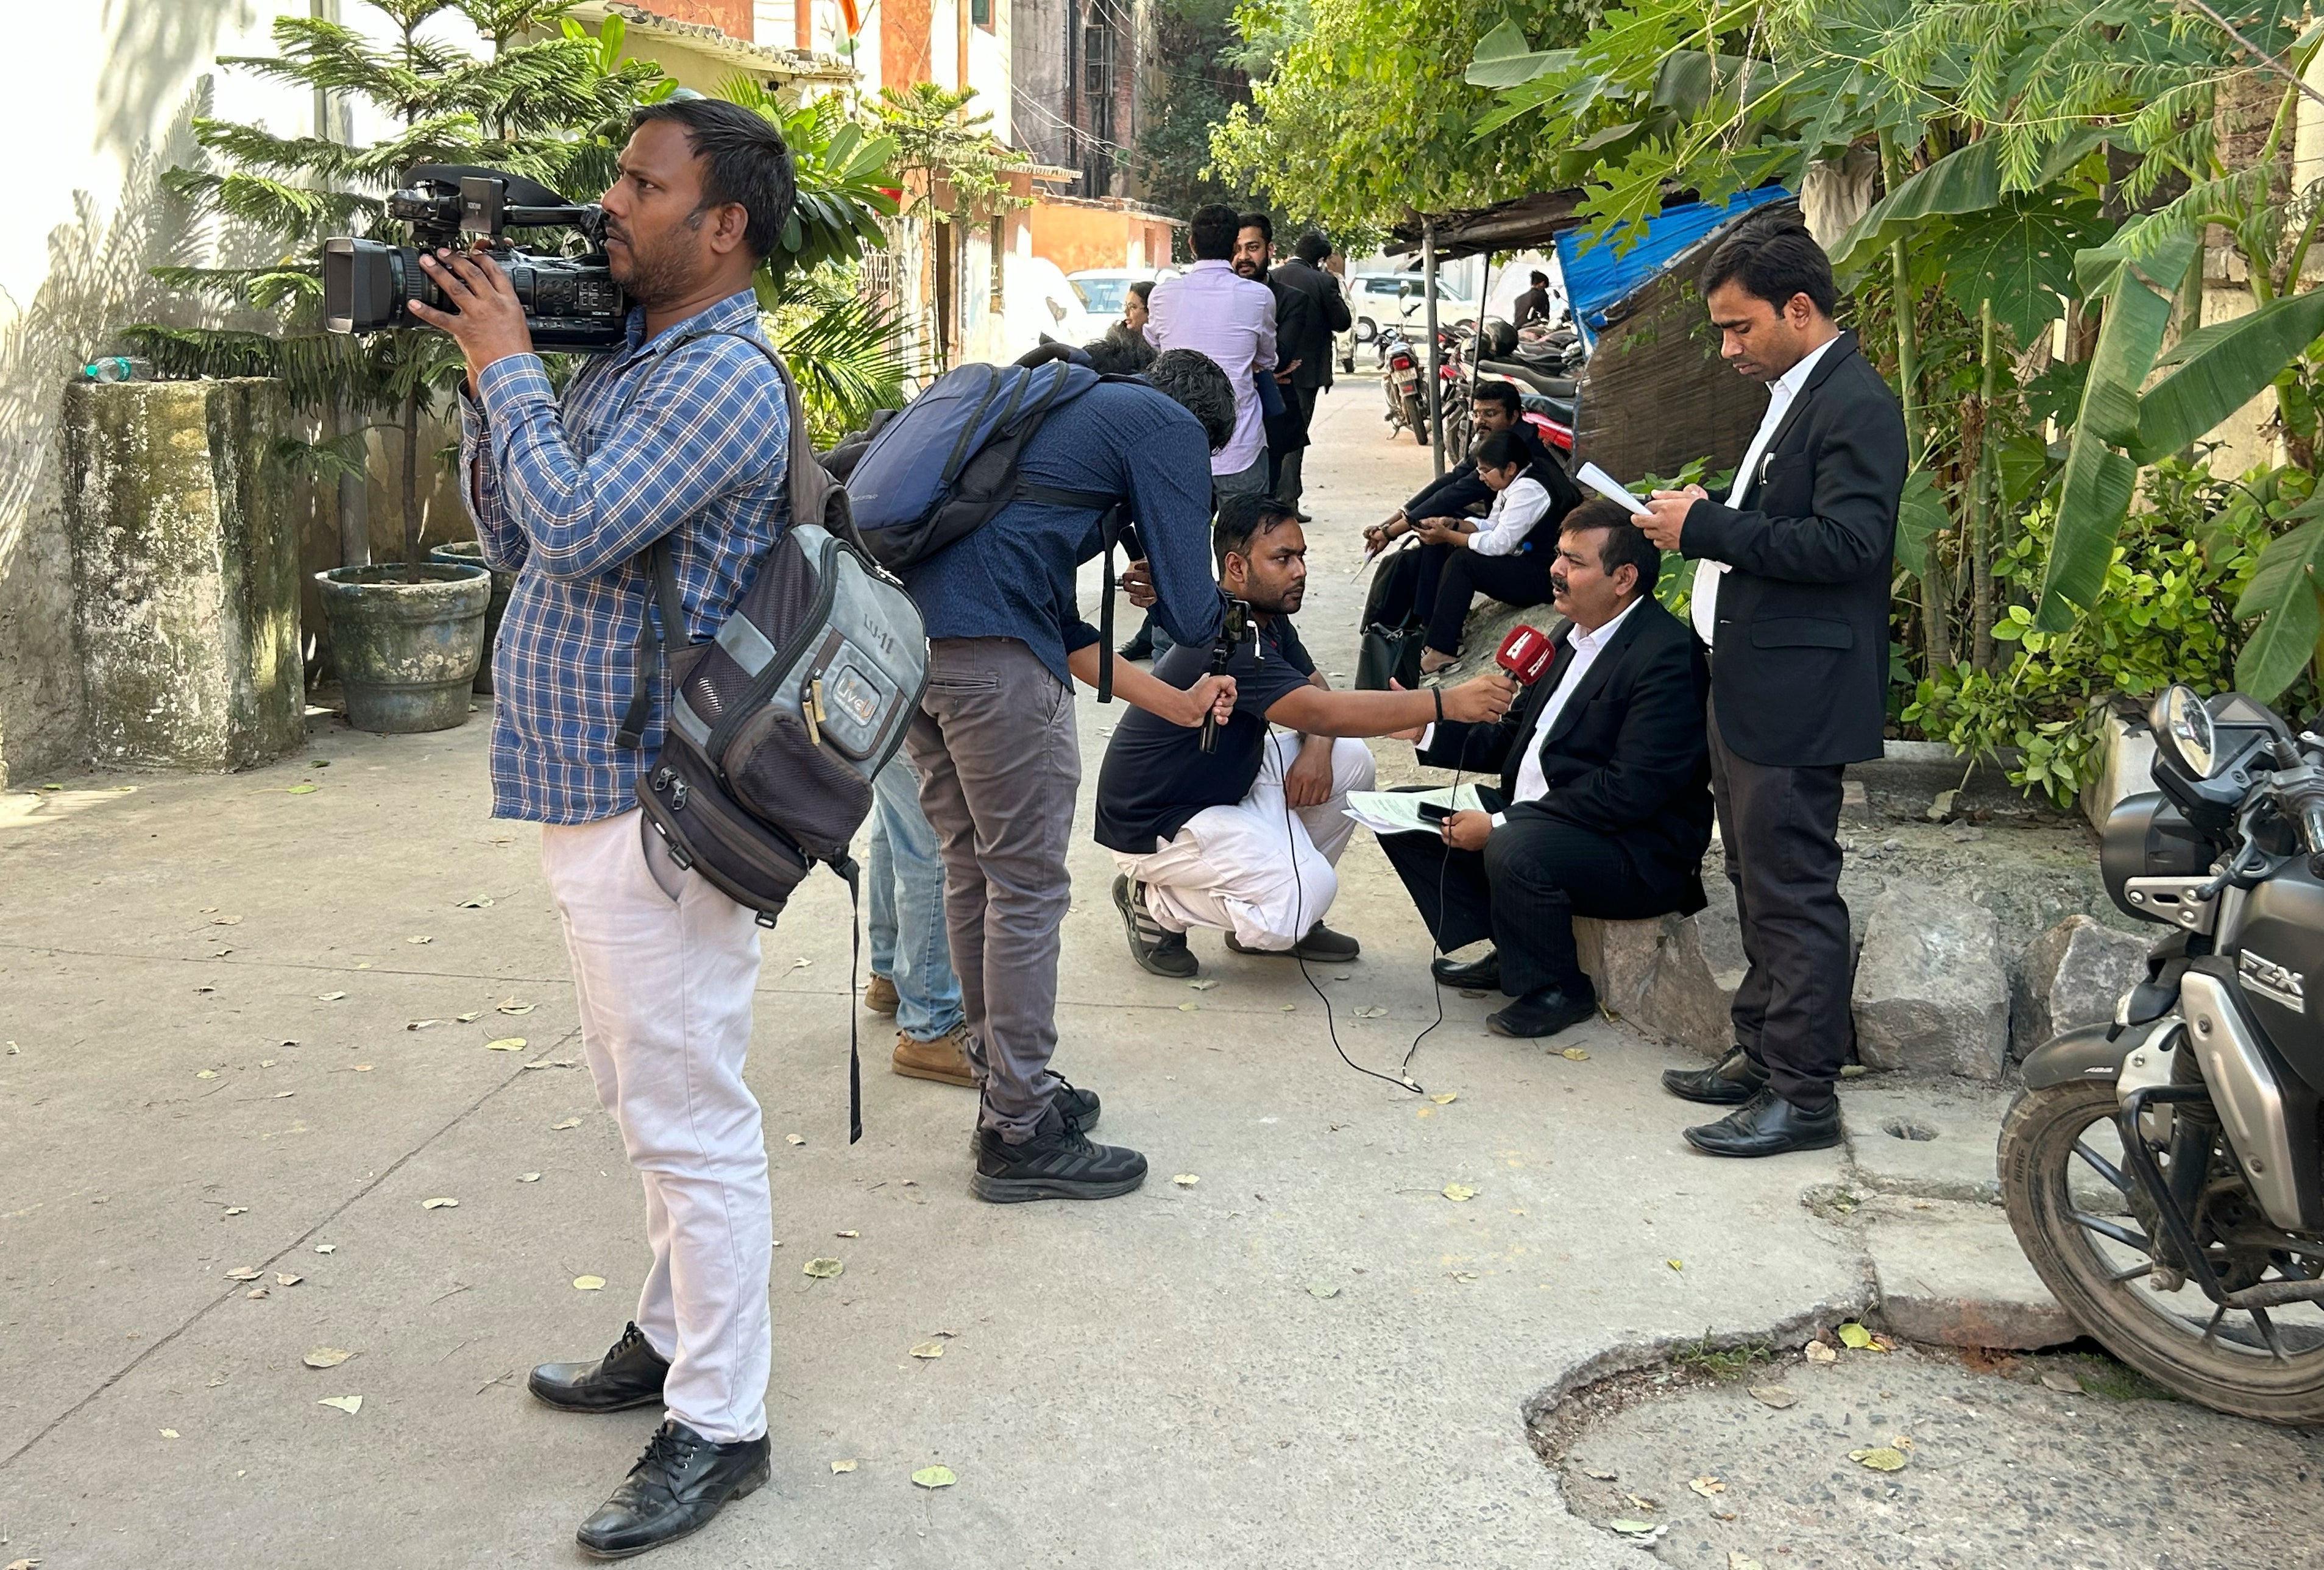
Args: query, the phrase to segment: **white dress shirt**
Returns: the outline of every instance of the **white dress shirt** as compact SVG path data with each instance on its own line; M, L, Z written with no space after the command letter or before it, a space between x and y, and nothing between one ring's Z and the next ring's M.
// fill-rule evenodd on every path
M1738 468L1724 505L1738 510L1752 488L1757 465L1790 408L1821 358L1839 337L1835 337L1810 351L1790 370L1769 384L1769 404ZM1720 577L1729 570L1729 565L1706 558L1699 558L1692 589L1690 607L1692 625L1706 647L1713 642L1716 599Z
M1544 704L1534 727L1524 743L1512 803L1539 800L1548 789L1540 759L1541 746L1596 659L1638 602L1636 598L1618 613L1591 633L1573 629L1568 637L1572 656L1556 688ZM1491 821L1497 828L1506 820L1504 813L1495 813Z
M1203 353L1218 364L1229 379L1235 399L1236 422L1229 443L1212 455L1211 469L1214 475L1237 474L1251 467L1265 448L1262 418L1253 372L1272 369L1277 361L1274 293L1264 284L1238 275L1227 261L1210 260L1194 262L1186 271L1157 284L1151 294L1146 335L1158 352L1187 348Z
M1548 509L1552 499L1544 485L1532 478L1522 475L1497 494L1485 523L1467 538L1467 547L1481 555L1498 556L1514 554Z

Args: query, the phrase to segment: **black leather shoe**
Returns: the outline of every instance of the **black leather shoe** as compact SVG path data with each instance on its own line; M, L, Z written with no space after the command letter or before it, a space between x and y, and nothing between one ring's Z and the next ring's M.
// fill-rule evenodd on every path
M1694 1102L1713 1105L1742 1105L1767 1086L1768 1071L1738 1045L1716 1064L1709 1068L1691 1070L1665 1070L1661 1077L1662 1087L1670 1094Z
M1225 941L1227 948L1239 954L1254 955L1294 956L1310 962L1344 962L1359 958L1361 952L1360 941L1351 936L1335 932L1318 920L1293 949L1270 950L1247 947L1230 931Z
M1469 962L1457 962L1441 956L1431 962L1432 976L1440 983L1458 988L1492 992L1499 991L1501 982L1498 951L1489 951L1481 958Z
M1092 1143L1059 1101L1053 1101L1031 1139L1020 1144L1010 1144L994 1130L980 1129L976 1168L972 1176L972 1192L989 1202L1008 1203L1052 1198L1091 1199L1117 1197L1140 1187L1148 1170L1146 1159L1136 1151Z
M622 1558L643 1553L700 1529L729 1501L747 1496L769 1481L770 1471L769 1437L715 1445L677 1419L668 1419L654 1434L641 1457L605 1504L580 1527L576 1538L586 1554L599 1559Z
M1597 1013L1594 994L1577 994L1552 986L1524 995L1488 1018L1487 1024L1493 1033L1510 1037L1536 1038L1553 1035L1592 1017Z
M1804 1109L1767 1089L1762 1089L1742 1106L1717 1123L1684 1129L1684 1139L1696 1149L1716 1156L1758 1157L1833 1147L1841 1141L1841 1125L1836 1099L1820 1112Z
M656 1354L633 1321L600 1361L549 1363L533 1368L527 1387L539 1400L561 1409L586 1412L612 1412L660 1403L669 1363Z

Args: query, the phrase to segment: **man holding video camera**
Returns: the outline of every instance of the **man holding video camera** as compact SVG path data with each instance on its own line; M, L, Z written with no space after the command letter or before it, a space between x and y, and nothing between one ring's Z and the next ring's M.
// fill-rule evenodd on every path
M608 269L633 302L624 346L588 361L559 399L533 347L523 308L503 271L484 256L440 250L420 261L451 309L409 304L411 315L454 335L467 360L461 449L462 488L491 565L520 574L498 639L492 766L495 816L540 822L543 868L567 936L587 1063L645 1188L650 1261L634 1321L602 1359L536 1367L529 1389L548 1406L590 1413L660 1405L666 1418L627 1478L576 1535L592 1556L628 1556L691 1532L770 1476L764 1395L770 1370L770 1198L760 1107L742 1079L761 955L753 914L675 866L659 842L641 838L632 785L663 737L668 693L654 690L641 748L615 739L640 672L635 649L655 592L642 553L658 539L669 541L687 625L663 631L678 646L710 637L741 596L759 559L787 525L788 424L782 381L763 351L752 275L783 228L795 194L790 154L771 124L739 106L692 97L640 107L604 204Z

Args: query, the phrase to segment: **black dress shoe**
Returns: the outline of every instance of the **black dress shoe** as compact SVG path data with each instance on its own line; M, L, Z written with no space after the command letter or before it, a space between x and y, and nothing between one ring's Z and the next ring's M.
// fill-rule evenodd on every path
M1841 1141L1841 1125L1836 1099L1820 1112L1804 1109L1768 1089L1762 1089L1745 1105L1717 1123L1684 1129L1684 1137L1692 1147L1710 1154L1738 1157L1757 1157L1832 1147Z
M1713 1105L1741 1105L1767 1087L1768 1070L1748 1055L1744 1049L1737 1045L1715 1065L1706 1069L1689 1070L1665 1070L1661 1077L1662 1087L1670 1094L1694 1102Z
M1483 958L1466 962L1456 962L1448 958L1439 957L1431 962L1432 976L1440 983L1458 988L1492 992L1499 991L1501 984L1498 951L1489 951Z
M605 1504L580 1527L576 1538L583 1551L595 1558L612 1559L634 1556L689 1535L706 1526L729 1501L744 1497L769 1481L770 1471L768 1437L715 1445L677 1419L668 1419L654 1434L641 1457Z
M1536 1038L1553 1035L1592 1017L1597 1013L1594 994L1578 994L1554 987L1540 988L1518 997L1487 1020L1488 1027L1496 1033L1509 1037Z
M1231 931L1225 938L1226 946L1233 952L1249 955L1294 956L1310 962L1331 963L1353 960L1360 956L1360 944L1354 937L1335 932L1318 920L1295 947L1277 950L1245 947Z
M612 1412L660 1403L669 1363L656 1353L633 1321L600 1361L549 1363L533 1368L527 1387L542 1402L562 1409L587 1412Z

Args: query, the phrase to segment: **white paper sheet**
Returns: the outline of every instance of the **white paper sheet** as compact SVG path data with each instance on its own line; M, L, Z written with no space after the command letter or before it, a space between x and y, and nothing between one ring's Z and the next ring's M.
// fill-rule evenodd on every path
M1457 811L1482 810L1476 784L1463 784L1456 788L1440 788L1424 792L1350 792L1347 815L1376 833L1422 831L1436 833L1438 825L1421 819L1419 806L1425 802Z
M1619 503L1634 515L1646 515L1650 510L1637 499L1634 494L1593 463L1584 463L1575 473L1574 478L1607 498Z

